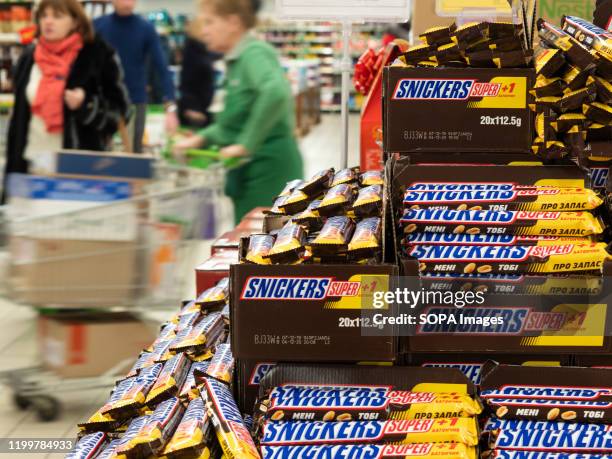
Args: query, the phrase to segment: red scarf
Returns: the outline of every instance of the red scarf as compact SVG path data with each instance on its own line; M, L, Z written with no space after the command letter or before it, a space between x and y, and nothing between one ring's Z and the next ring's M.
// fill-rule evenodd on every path
M41 37L35 49L34 58L42 74L42 78L33 104L31 108L33 113L43 119L49 133L59 133L63 131L64 119L64 94L67 80L73 63L76 59L83 45L81 34L74 33L60 42L49 42Z

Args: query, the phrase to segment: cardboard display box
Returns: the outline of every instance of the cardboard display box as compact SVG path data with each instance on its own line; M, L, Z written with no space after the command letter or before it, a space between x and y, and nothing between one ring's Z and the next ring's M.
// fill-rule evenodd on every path
M511 364L527 366L568 366L572 361L570 355L536 355L514 354L474 353L463 353L449 354L432 352L430 353L414 353L403 355L403 361L405 365L428 367L429 368L455 368L459 370L477 386L481 383L481 370L487 361L492 360L505 364Z
M207 260L195 268L196 284L196 297L207 289L212 287L220 280L229 276L231 265L239 262L238 250L228 249L218 250Z
M216 239L213 243L211 247L211 255L213 256L217 253L221 251L225 251L230 250L238 251L240 244L241 239L249 236L253 234L253 230L247 229L234 229L224 233ZM260 221L260 228L263 223L263 220Z
M411 19L413 41L417 42L419 34L432 27L449 25L456 21L460 25L470 21L487 20L494 20L507 21L511 20L511 13L508 2L504 0L480 0L476 1L464 0L419 0L412 2L413 7ZM596 24L605 29L612 23L612 6L610 0L541 0L537 0L537 17L541 17L554 24L559 24L563 15L577 16L591 21L594 16Z
M235 377L236 399L241 412L248 413L253 412L253 408L257 399L259 390L259 386L265 375L278 364L274 362L261 362L254 360L249 360L241 359L236 361L234 373Z
M533 114L528 106L529 92L535 81L534 69L436 68L430 69L422 68L386 67L384 73L383 92L384 136L384 152L394 153L423 152L428 151L442 153L458 151L492 153L502 152L511 153L531 153L533 137Z
M237 359L276 361L394 361L397 354L396 332L388 327L371 331L371 336L364 336L361 326L362 320L371 320L363 316L373 312L370 296L373 291L387 290L398 270L394 265L272 265L265 266L242 264L231 266L231 306L232 348ZM394 313L392 309L375 310L383 314Z
M41 239L25 237L12 237L9 242L12 264L10 270L10 282L11 296L16 300L30 305L72 307L76 308L114 306L124 304L133 298L136 281L137 263L141 250L136 243L128 242L86 241L54 239Z
M416 386L423 384L455 384L463 386L454 388L453 392L464 393L475 397L476 389L472 382L456 369L442 368L394 367L325 364L295 364L278 364L267 373L260 383L260 394L264 394L272 388L285 384L328 384L341 385L348 384L390 386L395 390L414 390Z
M528 282L523 278L506 282L508 288L489 288L485 304L477 308L488 308L511 319L506 327L489 332L478 326L457 328L432 325L424 325L413 330L413 335L400 338L401 352L482 352L540 354L555 353L609 353L611 348L609 302L606 292L612 265L608 263L604 271L605 277L595 276L590 281L584 279L576 281L571 278L550 281L546 289L551 294L545 297L533 291L544 287L536 282ZM452 167L441 165L411 165L411 157L390 160L387 169L389 179L391 212L397 219L402 211L403 189L415 182L456 182L459 176L461 182L482 182L485 176L487 182L500 182L527 185L563 184L567 186L587 186L588 178L577 166L543 166L531 167L509 166L475 166L457 164ZM418 276L418 261L401 256L399 228L394 226L396 247L403 276ZM456 290L454 282L426 280L422 285L425 289ZM454 306L444 307L437 312L460 313ZM579 328L573 321L579 321Z
M119 372L128 370L142 350L155 340L156 332L155 327L150 327L126 313L80 314L64 313L59 315L39 316L38 323L38 333L39 353L43 360L43 366L64 378L87 377L99 376L125 361Z

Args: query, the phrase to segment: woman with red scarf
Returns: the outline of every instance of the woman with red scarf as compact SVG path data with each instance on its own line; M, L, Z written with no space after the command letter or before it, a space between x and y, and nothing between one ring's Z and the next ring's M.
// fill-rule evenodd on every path
M121 119L127 118L129 103L127 91L123 84L122 69L114 50L101 39L95 36L92 25L78 0L41 0L35 16L38 30L38 38L35 46L25 49L14 71L15 102L8 132L5 178L11 173L33 173L44 169L50 153L63 149L105 150Z

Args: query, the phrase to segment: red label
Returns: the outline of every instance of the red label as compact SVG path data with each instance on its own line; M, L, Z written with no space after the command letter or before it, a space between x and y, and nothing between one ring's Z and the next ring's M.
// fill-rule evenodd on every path
M86 329L85 325L76 324L69 327L68 346L68 353L67 364L71 365L84 364L86 360L85 358L86 338Z
M330 286L326 296L331 297L347 297L358 296L361 284L360 282L351 282L335 281L330 284Z

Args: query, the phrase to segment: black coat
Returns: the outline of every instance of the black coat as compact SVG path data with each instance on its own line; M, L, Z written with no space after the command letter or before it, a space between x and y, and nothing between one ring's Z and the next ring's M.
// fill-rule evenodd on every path
M220 55L208 51L205 45L192 38L187 37L183 52L183 62L180 79L180 90L181 96L179 102L179 117L183 125L194 127L203 127L211 123L210 114L208 110L212 102L215 90L215 78L214 61L220 57ZM184 115L186 110L191 110L203 113L207 116L207 121L202 125L196 125Z
M97 36L93 42L84 44L73 65L66 83L66 89L83 88L86 94L85 102L79 110L71 111L64 103L64 122L63 147L67 149L79 149L99 151L105 150L109 140L116 131L121 118L127 119L130 105L128 93L123 83L123 72L117 54L107 43ZM29 166L24 154L27 145L31 113L31 108L26 95L26 91L34 61L34 45L25 49L16 66L13 79L15 99L8 132L5 173L5 186L7 173L27 173Z

